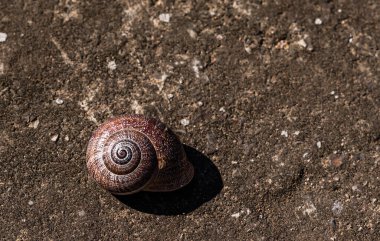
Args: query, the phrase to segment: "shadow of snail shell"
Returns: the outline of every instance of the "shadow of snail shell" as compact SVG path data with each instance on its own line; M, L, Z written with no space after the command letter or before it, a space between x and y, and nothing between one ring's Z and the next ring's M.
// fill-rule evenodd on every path
M177 136L164 124L158 120L138 115L127 115L111 119L100 126L93 134L89 142L87 149L87 166L89 173L100 186L114 194L123 195L134 193L142 190L147 191L162 192L173 191L187 185L193 177L194 171L192 164L188 161L183 147Z

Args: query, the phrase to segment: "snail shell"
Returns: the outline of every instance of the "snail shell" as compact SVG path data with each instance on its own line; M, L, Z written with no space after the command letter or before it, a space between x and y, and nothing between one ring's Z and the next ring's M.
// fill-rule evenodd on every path
M184 186L190 182L194 175L194 170L192 165L187 159L183 146L175 134L163 123L155 119L146 117L139 115L127 115L111 119L100 126L93 134L89 142L87 149L87 167L90 174L102 187L112 193L122 195L134 193L142 190L149 191L163 192L176 190Z

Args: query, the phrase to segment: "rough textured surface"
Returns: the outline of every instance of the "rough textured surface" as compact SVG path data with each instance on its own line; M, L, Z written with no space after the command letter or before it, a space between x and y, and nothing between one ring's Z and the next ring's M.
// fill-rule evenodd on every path
M0 240L39 240L99 239L162 240L216 240L223 236L227 240L306 240L378 240L380 236L380 92L379 73L380 1L319 0L307 1L244 0L218 1L137 0L101 1L70 0L64 1L0 0L0 214ZM191 149L195 161L203 160L196 171L201 174L193 193L185 188L177 196L163 197L147 194L133 200L121 200L100 189L88 176L85 163L86 146L92 131L106 119L124 113L138 113L158 118L171 127ZM216 167L224 181L208 192L201 188L214 184L204 177L217 178ZM137 200L150 200L146 206Z

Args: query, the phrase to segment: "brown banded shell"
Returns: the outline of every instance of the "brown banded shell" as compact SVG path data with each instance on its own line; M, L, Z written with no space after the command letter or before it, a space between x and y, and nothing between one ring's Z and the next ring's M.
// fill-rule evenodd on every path
M194 170L192 165L187 159L183 146L175 134L163 123L155 119L137 115L127 115L120 117L114 118L101 125L93 134L89 142L87 150L87 167L90 174L103 188L115 194L130 194L141 190L162 192L175 190L184 186L190 182L194 174Z

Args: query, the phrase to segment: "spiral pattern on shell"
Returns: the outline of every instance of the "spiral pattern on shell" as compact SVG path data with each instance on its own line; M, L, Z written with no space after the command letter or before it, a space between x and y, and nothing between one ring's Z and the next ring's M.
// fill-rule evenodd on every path
M89 143L87 150L87 167L91 176L105 189L116 194L130 194L141 190L158 191L168 191L177 189L187 184L192 178L194 173L192 165L188 162L182 146L177 137L162 123L154 119L135 115L133 116L125 116L112 119L101 125L94 133Z

